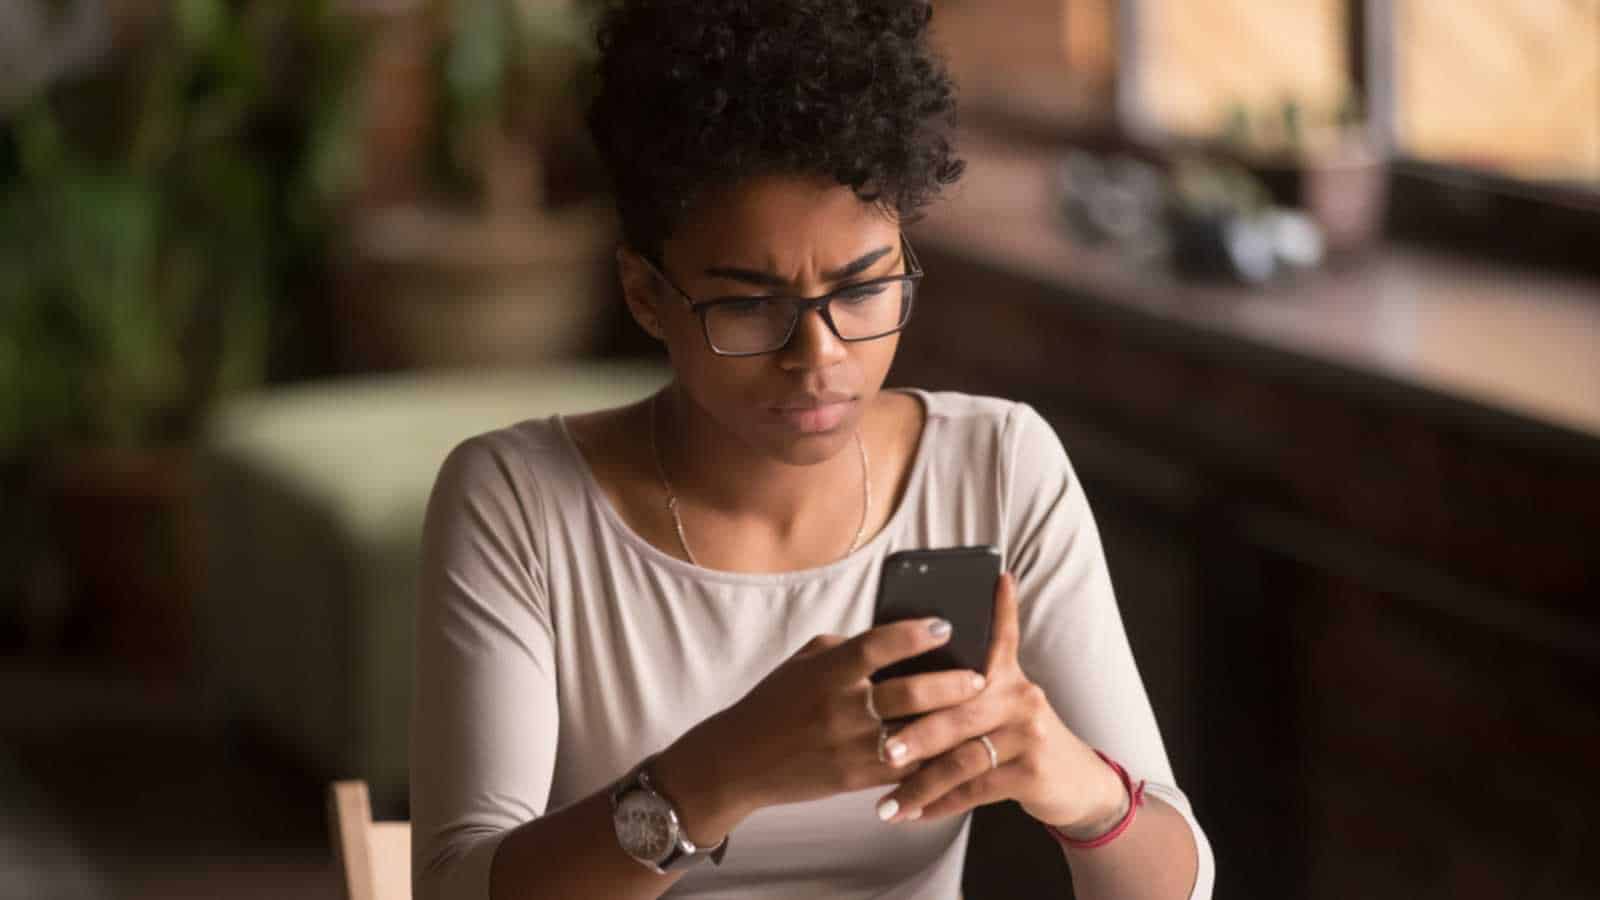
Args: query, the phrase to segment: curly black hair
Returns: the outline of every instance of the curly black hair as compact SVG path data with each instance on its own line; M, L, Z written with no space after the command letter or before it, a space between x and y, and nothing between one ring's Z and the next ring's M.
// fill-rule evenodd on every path
M659 262L661 244L704 192L756 175L813 175L830 178L907 222L964 171L948 137L955 120L955 94L949 74L925 41L932 4L915 0L627 0L611 8L600 21L598 81L587 119L597 146L611 173L625 238L632 248Z

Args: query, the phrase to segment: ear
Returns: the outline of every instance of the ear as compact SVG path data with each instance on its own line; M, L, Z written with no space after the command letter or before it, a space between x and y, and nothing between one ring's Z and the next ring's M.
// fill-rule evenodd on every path
M616 252L616 261L625 301L633 318L644 331L659 341L665 341L665 331L659 315L659 292L655 276L637 253L625 246L619 245Z

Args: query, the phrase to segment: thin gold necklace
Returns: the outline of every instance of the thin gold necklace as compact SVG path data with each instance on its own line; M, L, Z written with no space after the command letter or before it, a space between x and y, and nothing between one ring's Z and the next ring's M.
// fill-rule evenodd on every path
M678 509L678 500L667 477L657 441L657 407L660 393L650 399L650 433L652 449L659 476L667 496L666 507L670 514L682 549L692 564L700 566L689 546ZM861 463L863 482L863 510L860 524L846 556L858 549L866 531L872 502L870 480L870 471L867 453L859 429L854 433Z

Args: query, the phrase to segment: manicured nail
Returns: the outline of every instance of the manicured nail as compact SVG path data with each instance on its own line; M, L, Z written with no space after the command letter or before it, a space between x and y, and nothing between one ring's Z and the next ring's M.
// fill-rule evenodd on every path
M915 809L905 815L902 821L907 822L915 821L921 817L924 812L920 809Z
M906 745L901 741L897 739L891 739L886 743L885 748L892 763L898 765L902 763L907 755L908 749Z
M985 677L981 674L975 674L973 676L971 681L973 690L980 691L984 688L986 681Z
M898 812L899 806L898 802L894 798L890 797L880 801L877 807L877 814L880 820L887 822Z
M949 634L951 630L951 625L947 620L941 619L935 619L929 626L929 630L934 636L943 637Z

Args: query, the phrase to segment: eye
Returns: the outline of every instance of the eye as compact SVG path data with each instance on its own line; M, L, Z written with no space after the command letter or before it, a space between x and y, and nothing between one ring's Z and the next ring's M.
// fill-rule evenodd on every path
M752 316L761 315L767 312L772 302L770 298L749 298L729 299L717 302L715 309L717 313L728 315L747 315Z
M843 290L835 296L835 301L843 301L847 303L860 303L882 294L887 290L887 285L881 284L869 284L848 288Z

